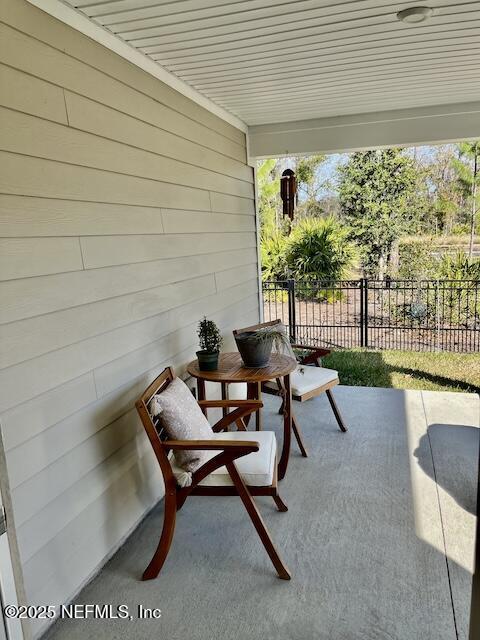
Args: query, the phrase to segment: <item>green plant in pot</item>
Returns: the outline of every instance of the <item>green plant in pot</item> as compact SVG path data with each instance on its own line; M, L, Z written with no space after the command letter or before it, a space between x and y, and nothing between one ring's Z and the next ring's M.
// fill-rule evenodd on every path
M218 367L218 360L220 348L222 344L222 338L219 330L216 324L212 321L204 317L199 323L197 332L199 339L200 350L196 352L200 370L205 371L215 371Z
M250 368L262 368L268 366L273 346L275 345L277 351L281 351L283 346L288 344L288 337L284 329L275 327L266 327L256 330L235 334L236 343L245 367Z

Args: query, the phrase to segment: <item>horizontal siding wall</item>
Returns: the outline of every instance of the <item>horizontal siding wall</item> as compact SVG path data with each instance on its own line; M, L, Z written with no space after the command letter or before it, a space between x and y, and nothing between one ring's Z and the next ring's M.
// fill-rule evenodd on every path
M30 604L63 603L73 596L163 493L160 474L133 407L136 398L163 367L172 363L181 373L197 348L196 323L205 313L219 324L230 346L233 326L252 323L259 318L253 172L247 164L244 134L117 56L21 0L4 0L0 9L0 319L0 411L17 535L27 596ZM33 630L37 636L45 629L38 623Z

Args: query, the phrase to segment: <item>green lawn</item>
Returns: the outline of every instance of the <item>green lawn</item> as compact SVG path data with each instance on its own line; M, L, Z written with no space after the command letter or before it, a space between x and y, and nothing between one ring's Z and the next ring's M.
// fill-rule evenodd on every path
M365 386L407 389L480 392L480 354L426 353L403 351L368 351L360 349L353 349L334 352L323 359L323 366L338 370L341 384L355 386Z

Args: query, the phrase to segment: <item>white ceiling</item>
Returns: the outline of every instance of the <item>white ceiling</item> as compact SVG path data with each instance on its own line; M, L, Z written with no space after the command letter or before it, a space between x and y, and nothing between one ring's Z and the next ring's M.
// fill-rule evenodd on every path
M464 102L480 100L480 1L440 0L409 2L378 0L105 0L67 0L69 4L153 60L218 105L250 125ZM416 5L430 5L434 10L433 17L419 25L408 25L397 20L396 11Z

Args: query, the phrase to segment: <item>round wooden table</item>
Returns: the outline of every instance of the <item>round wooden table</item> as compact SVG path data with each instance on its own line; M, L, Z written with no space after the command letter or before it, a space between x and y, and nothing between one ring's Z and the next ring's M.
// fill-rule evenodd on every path
M297 363L293 358L280 354L272 354L267 366L262 368L248 368L244 367L240 354L236 352L220 353L218 369L214 371L200 371L197 360L192 361L187 368L188 373L197 379L198 399L205 400L205 381L216 382L222 384L222 398L228 399L228 383L247 383L247 398L252 399L261 399L261 383L277 379L283 380L284 403L283 407L284 423L283 445L278 467L278 479L283 479L287 469L291 444L292 420L292 403L290 379L291 372L295 370ZM256 426L257 430L261 429L261 412L256 413Z

